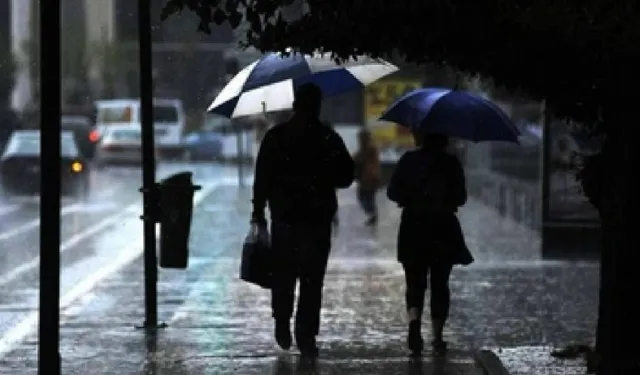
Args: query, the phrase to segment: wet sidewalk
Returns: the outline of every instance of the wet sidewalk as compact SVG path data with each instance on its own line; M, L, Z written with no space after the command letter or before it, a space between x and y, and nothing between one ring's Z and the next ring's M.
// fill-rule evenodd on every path
M550 280L533 285L532 280L540 281L538 239L536 234L517 224L501 218L489 208L475 201L469 202L460 215L467 239L477 261L473 266L455 269L452 281L452 317L445 334L452 351L446 361L436 361L427 353L421 362L409 362L405 346L404 289L401 269L395 258L395 243L399 211L384 199L380 199L382 216L376 232L362 225L365 218L357 206L353 189L341 193L340 229L335 238L325 286L323 318L319 341L321 355L316 364L300 362L297 351L282 352L274 342L268 292L237 280L241 242L248 228L250 192L232 186L221 186L202 202L194 214L190 266L187 271L159 270L159 319L169 325L154 335L145 335L144 331L134 329L144 318L142 260L138 259L62 313L61 344L64 374L120 374L124 375L155 374L190 375L221 374L427 374L480 374L472 356L476 349L490 345L540 343L540 335L548 336L543 310L549 303L549 290L561 275L563 283L572 277L582 277L591 267L552 265L543 272ZM0 374L36 374L37 338L35 334L2 358ZM549 332L576 331L562 322L562 327L550 325ZM424 324L424 339L429 341L429 324ZM566 298L561 288L555 288L559 299Z

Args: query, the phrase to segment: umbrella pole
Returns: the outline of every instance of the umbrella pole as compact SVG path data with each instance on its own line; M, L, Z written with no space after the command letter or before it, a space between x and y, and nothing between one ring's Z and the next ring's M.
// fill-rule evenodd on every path
M241 188L244 187L244 168L243 164L242 155L244 154L243 149L243 141L242 136L243 136L241 127L236 127L236 142L238 166L238 183Z

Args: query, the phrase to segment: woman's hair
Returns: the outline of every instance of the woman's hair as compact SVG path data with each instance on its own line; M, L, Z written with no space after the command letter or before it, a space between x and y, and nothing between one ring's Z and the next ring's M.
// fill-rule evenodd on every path
M449 137L445 135L429 133L424 133L421 135L422 147L424 148L438 150L443 150L448 146L449 142Z

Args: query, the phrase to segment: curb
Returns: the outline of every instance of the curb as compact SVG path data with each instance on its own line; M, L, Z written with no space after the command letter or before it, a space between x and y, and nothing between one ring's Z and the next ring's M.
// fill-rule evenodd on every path
M481 370L483 375L509 375L509 371L505 367L503 363L495 353L489 350L480 350L473 354L473 357L476 364Z

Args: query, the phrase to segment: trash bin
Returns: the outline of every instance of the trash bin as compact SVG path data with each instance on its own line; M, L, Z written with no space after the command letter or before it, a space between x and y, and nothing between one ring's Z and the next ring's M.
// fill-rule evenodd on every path
M162 180L158 185L159 190L160 214L160 229L159 262L160 267L165 268L172 268L183 269L187 268L188 262L188 248L193 206L193 200L194 192L201 188L192 184L192 172L181 172Z

